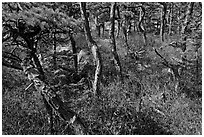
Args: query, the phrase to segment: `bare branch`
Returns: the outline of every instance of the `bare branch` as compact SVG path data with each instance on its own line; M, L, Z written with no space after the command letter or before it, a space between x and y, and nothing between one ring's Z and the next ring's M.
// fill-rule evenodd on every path
M156 54L164 60L164 65L168 67L170 67L170 65L168 61L155 49L157 48L154 48Z
M23 69L20 65L18 66L7 62L3 60L2 61L2 65L7 67L10 68L11 68L23 71Z
M19 62L22 62L22 60L17 56L11 53L7 52L4 51L2 54L3 59L4 58L8 58Z

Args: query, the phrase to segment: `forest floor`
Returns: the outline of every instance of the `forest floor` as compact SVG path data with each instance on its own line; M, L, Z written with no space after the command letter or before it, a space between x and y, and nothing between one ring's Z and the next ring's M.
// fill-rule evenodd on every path
M201 85L194 86L190 81L186 80L187 86L180 88L177 92L174 88L175 84L168 74L163 72L164 67L161 63L162 60L155 54L153 47L158 48L162 46L161 54L170 60L172 56L179 58L180 53L180 49L176 50L170 47L166 47L169 42L161 43L157 42L159 38L156 36L148 36L148 45L145 47L143 46L142 37L133 33L129 40L129 44L132 51L139 51L146 50L140 56L141 59L137 60L133 57L127 54L127 49L125 46L124 39L120 37L116 39L118 52L122 65L123 74L125 77L124 83L120 82L117 77L118 73L115 69L111 61L112 56L110 48L109 40L104 38L96 39L103 57L103 75L101 87L102 94L99 100L95 100L89 89L81 90L76 88L73 92L70 88L63 91L63 97L67 104L75 110L83 118L89 129L91 134L98 135L138 135L136 134L145 135L202 135L202 97L196 94L201 92ZM42 100L41 96L34 88L30 88L27 92L25 88L30 84L22 72L17 71L3 67L2 118L2 133L11 135L14 134L49 134L49 125L47 121L48 114L47 116ZM57 116L55 116L55 125L56 134L72 134L69 132L62 133L63 127L65 127L65 123ZM165 97L163 96L165 92Z

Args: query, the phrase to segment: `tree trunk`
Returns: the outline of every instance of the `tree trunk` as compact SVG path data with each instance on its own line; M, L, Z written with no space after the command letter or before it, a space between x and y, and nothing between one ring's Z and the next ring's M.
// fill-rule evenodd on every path
M178 22L177 30L177 34L180 35L180 23L181 25L180 21L181 23L180 16L181 12L179 8L178 10L178 14L177 18Z
M102 69L102 64L101 55L99 51L98 46L96 43L93 39L91 35L90 26L89 28L89 23L88 19L86 15L86 4L85 2L81 2L80 5L81 12L82 16L82 18L84 21L84 28L86 37L89 47L91 47L92 53L94 57L96 65L95 76L93 84L93 90L95 95L100 95L99 87L101 75Z
M129 33L129 24L128 19L129 18L125 17L123 28L123 32L126 40L127 39L128 41Z
M32 81L36 88L36 84L37 84L33 78L33 77L38 77L36 78L43 80L44 82L46 78L44 72L44 71L39 59L38 58L36 54L36 48L34 47L37 47L37 41L34 42L34 39L27 38L25 35L20 36L26 41L28 49L29 49L27 55L23 61L21 65L23 69L23 70L28 77L28 79ZM50 125L51 134L54 134L53 121L53 110L52 108L47 101L41 91L40 90L41 96L42 94L44 104L48 113L50 117L49 123ZM31 71L33 70L34 67L35 69L35 71ZM30 53L29 51L30 49ZM33 58L33 62L32 60ZM30 69L31 68L33 69ZM37 73L37 76L36 75Z
M129 34L133 31L131 30L132 28L131 20L129 18L127 21L127 34L129 38Z
M140 11L139 22L138 27L140 31L143 35L144 46L145 44L145 47L147 43L147 39L145 30L143 25L143 21L145 16L145 8L142 6L138 6L142 9Z
M162 2L159 3L164 7L161 9L161 19L160 24L161 22L160 29L160 36L161 42L164 42L164 37L165 23L167 10L167 6L166 3Z
M34 47L37 47L37 40L35 43L34 40L29 40L31 39L24 38L25 42L26 40L27 46L30 48L28 49L32 51L30 52L31 56L30 60L31 59L32 61L32 58L34 62L31 62L35 64L35 66L41 75L40 74L41 79L45 79L45 76L43 68L36 54L36 48Z
M53 120L52 113L53 113L52 110L56 111L57 114L64 120L73 126L76 134L86 134L86 128L85 128L83 123L79 117L78 118L77 114L64 105L63 101L62 101L57 93L56 95L56 91L53 90L47 83L40 72L38 71L39 66L35 68L36 67L31 67L32 62L31 58L34 58L34 63L40 65L36 62L40 62L39 61L35 55L31 52L29 53L28 51L26 58L23 60L22 65L23 69L29 80L33 82L36 89L36 90L42 94L44 102L45 102L46 108L50 108L48 110L49 115L50 113L51 119L49 120ZM51 122L51 126L53 126L53 122Z
M199 68L199 63L198 50L199 47L196 47L196 84L198 87L199 83L199 75L200 77Z
M189 26L190 25L193 12L193 10L194 2L190 2L192 3L189 3L186 13L185 12L185 17L184 21L182 25L181 33L182 41L183 44L182 45L186 47L186 42L188 34Z
M163 42L164 40L163 35L164 29L163 31L164 28L163 19L164 21L163 16L163 11L164 10L160 9L160 15L161 13L160 22L160 41Z
M134 20L133 25L133 30L135 33L136 29L136 20Z
M119 19L117 19L117 23L118 21L117 26L117 30L116 34L117 36L115 37L119 38L121 26L121 20Z
M101 22L103 23L100 23L100 27L102 28L102 38L104 36L105 30L105 22Z
M169 3L172 5L170 5L169 18L169 34L168 34L170 38L171 34L172 30L171 32L172 25L173 11L173 7L174 7L173 3Z
M77 54L76 43L74 39L72 34L71 33L73 32L70 32L69 36L70 34L70 38L72 49L74 62L75 72L77 75L78 71L78 67Z
M121 19L120 15L119 6L116 7L118 19L117 20L118 24L117 22L117 39L119 37L121 25Z
M50 115L50 120L51 134L55 133L54 132L53 125L53 110L64 120L73 126L73 130L75 131L75 134L86 134L86 128L81 120L77 114L65 106L63 102L57 93L57 92L52 89L47 83L45 77L44 72L41 65L39 60L37 56L36 55L36 49L32 48L30 54L28 51L26 58L23 60L22 65L23 69L25 73L32 82L33 82L36 89L36 90L40 92L43 97L43 100L49 115ZM32 57L36 67L31 67L32 61ZM35 47L31 45L30 45L29 47ZM30 44L32 44L32 42L27 43Z
M138 32L137 22L135 18L134 23L134 32Z
M114 31L115 33L115 16L116 2L115 2L111 4L110 19L111 24L110 35L111 42L112 48L112 52L115 62L114 60L117 70L118 68L118 70L120 74L120 78L123 83L122 69L118 54L117 53L116 45L115 36Z
M57 46L56 41L56 37L55 30L54 28L53 41L53 65L54 69L57 69L57 63L56 50Z
M98 37L100 37L101 33L100 26L98 19L98 17L96 16L94 17L96 29Z
M188 6L184 17L185 17L181 27L181 40L180 38L182 50L184 53L186 49L186 44L188 36L189 30L189 26L191 21L193 10L194 2L190 2Z
M127 28L125 27L127 27L125 22L123 26L123 21L121 25L122 25L122 30L124 37L125 41L125 45L128 51L128 55L130 51L130 48L128 42Z

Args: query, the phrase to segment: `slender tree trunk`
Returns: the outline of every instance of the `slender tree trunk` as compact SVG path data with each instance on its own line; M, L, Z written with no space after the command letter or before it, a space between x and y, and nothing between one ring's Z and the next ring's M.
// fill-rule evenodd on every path
M119 38L121 26L121 20L119 19L117 19L117 23L118 21L117 26L117 36L115 37Z
M122 69L118 54L117 53L116 45L115 36L114 31L115 33L115 16L116 2L115 2L111 4L110 19L111 24L110 35L111 42L112 48L112 53L115 61L113 61L117 64L115 64L120 74L120 78L123 83Z
M190 25L193 12L193 10L194 2L190 2L188 6L187 10L185 14L185 18L183 24L182 25L181 34L184 41L188 40L187 39L187 32L189 28L189 24Z
M165 23L167 10L167 6L166 3L162 2L159 3L164 7L161 9L161 20L160 24L161 22L160 30L160 34L161 42L164 42L164 37Z
M102 38L104 36L105 30L105 22L103 22L101 23L102 31Z
M157 36L159 33L159 27L160 25L158 19L157 21Z
M76 43L74 39L72 34L71 33L73 32L70 32L70 38L72 49L74 62L75 72L77 75L78 71L78 67L77 54Z
M189 27L191 20L193 12L193 10L194 2L190 2L186 11L185 16L184 22L183 22L181 30L181 38L182 44L181 42L183 51L184 53L186 49L186 44L188 35Z
M138 21L134 20L134 32L138 32L137 22Z
M172 22L173 14L173 5L174 7L173 3L169 3L172 5L170 5L169 18L169 34L168 34L170 38L172 31L171 30L172 26Z
M142 9L140 11L139 22L138 27L140 31L143 35L144 46L145 44L145 47L147 43L147 39L145 30L143 25L143 21L145 16L145 8L142 6L138 6Z
M44 94L43 95L41 91L39 91L41 94L45 107L49 116L49 118L48 122L50 125L50 131L51 135L52 135L56 134L53 132L55 132L54 127L53 121L54 121L53 113L53 109L52 108L49 104L46 99L46 96ZM36 88L36 85L35 86Z
M93 39L91 35L90 26L89 28L89 23L88 19L86 15L86 3L81 1L80 6L82 17L84 21L84 26L86 37L89 47L91 47L92 53L94 57L96 65L95 77L94 79L93 86L93 90L95 95L100 95L99 85L100 83L102 68L102 64L101 55L99 51L98 46L94 40Z
M97 15L96 17L95 15L95 21L96 29L98 37L102 36L101 35L100 25L98 19Z
M199 85L199 75L200 77L199 68L199 64L198 51L198 46L196 49L196 84Z
M127 47L128 53L129 55L130 49L128 42L127 28L125 27L127 27L125 23L123 26L122 24L122 31L124 36L125 42L125 46Z
M37 42L35 42L32 40L25 38L24 39L26 42L30 50L31 51L26 54L28 54L24 60L22 64L22 66L23 70L28 77L32 82L35 80L31 79L36 75L36 71L38 75L35 77L37 77L42 80L45 81L46 77L45 76L44 71L41 64L39 59L38 58L36 54L36 48L33 47L37 47ZM50 117L49 122L50 126L51 134L54 134L53 121L53 112L52 108L49 104L45 98L45 96L41 93L43 92L40 92L43 98L43 101L47 111ZM35 71L33 71L27 68L31 67L31 65L34 69L35 67ZM36 85L36 83L34 82L35 87ZM33 58L33 62L32 60Z
M164 27L162 26L164 26L163 21L163 11L164 10L160 9L160 15L161 13L160 22L160 41L163 42L164 41L163 34L164 30L163 32Z
M116 7L118 19L117 20L118 24L117 22L117 39L119 37L120 33L121 23L121 19L120 15L119 6Z
M41 79L45 79L45 76L43 68L36 54L36 48L33 47L37 47L37 42L35 42L32 40L31 40L24 38L24 39L26 42L29 48L30 51L31 49L30 55L31 53L31 59L30 57L31 61L33 59L35 66L41 75L40 74Z
M54 69L57 69L57 63L56 50L57 46L56 39L55 29L56 30L54 27L53 41L53 52L54 50L53 55L53 63Z
M181 22L180 17L181 12L179 8L178 10L178 14L177 18L178 22L177 30L177 34L180 35L180 27L181 23L179 22Z
M128 36L129 34L128 38L132 32L132 23L130 18L128 21Z
M129 37L129 33L130 34L132 30L131 31L132 27L131 20L129 18L127 21L127 33Z
M128 28L129 30L128 26L129 26L127 18L126 17L124 23L123 28L125 31L124 30L125 39L129 40L127 39L129 39L129 35L128 32L129 34L128 30L129 32Z

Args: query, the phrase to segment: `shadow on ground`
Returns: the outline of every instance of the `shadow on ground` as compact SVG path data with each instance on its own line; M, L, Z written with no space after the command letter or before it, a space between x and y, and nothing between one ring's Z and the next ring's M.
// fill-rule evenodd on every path
M173 133L169 130L170 128L157 120L154 119L155 115L154 117L151 113L150 115L145 112L146 113L140 112L138 112L134 114L129 111L126 110L126 113L124 113L125 111L123 110L113 111L113 109L108 112L110 114L106 114L107 117L107 115L111 115L113 116L109 119L108 119L101 115L104 115L104 112L102 111L98 113L98 117L97 121L93 121L90 123L89 124L90 133L94 135L141 135L172 135Z

